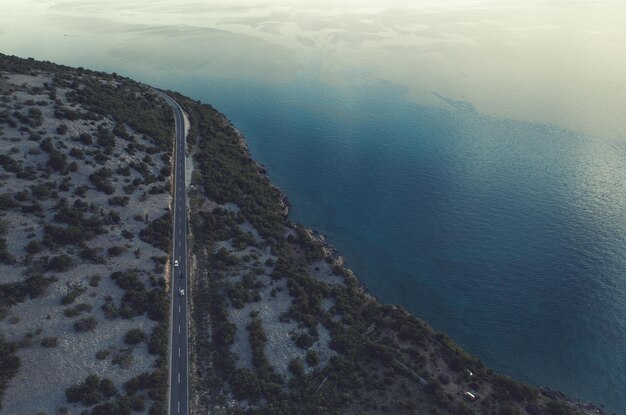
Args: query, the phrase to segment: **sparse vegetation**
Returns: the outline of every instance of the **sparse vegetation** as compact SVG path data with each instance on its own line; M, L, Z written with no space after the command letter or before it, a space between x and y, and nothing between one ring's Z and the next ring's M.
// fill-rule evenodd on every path
M206 206L203 196L219 206L192 211L195 253L198 258L192 308L195 327L204 329L195 340L198 373L193 373L195 386L205 389L211 404L222 405L234 397L246 403L232 412L284 414L301 413L482 413L506 415L524 411L537 415L573 414L572 409L537 393L535 389L497 375L415 317L397 307L379 304L360 287L354 277L342 264L326 254L323 245L304 228L290 223L286 217L287 203L254 162L231 124L211 107L177 96L191 119L190 148L195 149L196 206ZM112 323L109 319L146 317L157 323L149 334L135 328L124 334L124 349L102 343L89 356L104 366L126 367L133 361L132 346L144 342L157 361L153 368L124 383L123 391L117 390L113 381L93 374L65 391L68 402L85 405L84 414L129 414L133 411L166 414L169 303L162 274L170 248L171 214L147 209L158 194L169 191L169 182L173 122L170 109L143 87L123 77L0 55L0 70L27 73L49 71L52 82L37 93L46 96L57 120L53 131L42 131L43 104L5 101L16 107L0 109L0 122L31 148L14 150L8 147L0 155L3 175L24 184L19 192L0 194L0 210L28 217L27 241L19 242L27 255L12 255L11 233L0 235L0 261L24 272L10 283L0 285L0 317L18 329L25 324L9 311L12 305L54 292L63 305L61 318L85 339ZM277 323L289 325L292 335L285 343L293 355L281 369L272 363L267 315L245 311L243 339L249 341L251 368L238 368L233 345L238 337L232 313L262 301L283 301L287 294L290 302ZM30 332L13 343L0 338L0 394L20 367L17 347L56 347L63 339L46 332L44 339ZM81 266L112 267L133 255L123 255L128 248L138 258L154 258L155 269L110 269L115 288L102 299L95 297L112 283L90 272L72 276ZM341 284L327 285L309 275L309 266L320 260L332 266ZM478 402L469 402L450 390L474 389L483 394ZM110 233L124 238L104 246L96 236ZM430 366L436 358L448 378L446 384ZM107 320L99 326L93 310L93 304L100 306ZM121 151L133 157L132 163L114 153ZM466 368L473 372L472 380L463 374ZM140 202L147 210L133 210ZM247 232L244 223L259 232ZM65 296L56 293L69 286ZM157 255L149 244L164 252ZM46 288L60 280L53 291ZM85 291L85 284L99 289ZM77 172L88 179L87 186Z

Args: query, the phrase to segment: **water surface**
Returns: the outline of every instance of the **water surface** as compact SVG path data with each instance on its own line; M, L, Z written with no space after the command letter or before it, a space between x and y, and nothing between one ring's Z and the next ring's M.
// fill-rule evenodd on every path
M233 5L162 2L106 2L45 0L11 4L0 18L0 51L115 72L211 103L227 115L246 136L253 156L268 167L271 179L285 191L293 205L292 218L326 233L371 292L383 301L404 306L447 334L494 369L535 385L545 385L626 413L626 126L622 120L626 102L626 59L620 2L578 3L447 1L410 7L394 1L382 9L376 2L355 2L351 6L268 4L258 1Z

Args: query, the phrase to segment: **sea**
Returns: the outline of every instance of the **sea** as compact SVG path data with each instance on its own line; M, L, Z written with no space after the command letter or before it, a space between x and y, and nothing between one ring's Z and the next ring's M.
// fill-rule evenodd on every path
M626 11L618 2L571 3L451 1L407 9L403 3L347 2L342 8L324 1L317 5L277 2L190 3L180 8L178 2L108 2L45 0L13 3L0 18L0 52L119 73L158 87L169 88L212 105L225 114L244 135L254 159L266 166L270 178L292 202L291 219L324 233L371 293L383 302L400 305L431 324L495 370L532 385L552 388L620 414L626 413L626 120L626 57L618 11Z

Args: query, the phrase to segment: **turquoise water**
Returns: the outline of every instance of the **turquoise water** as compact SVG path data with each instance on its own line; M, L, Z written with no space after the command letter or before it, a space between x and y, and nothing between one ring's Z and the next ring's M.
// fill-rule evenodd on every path
M0 29L0 51L115 72L158 86L175 89L196 99L208 102L224 112L245 135L254 158L268 167L270 178L286 193L292 204L292 219L325 233L372 293L383 301L402 305L447 334L494 369L532 384L561 390L573 396L603 404L620 414L626 413L626 145L619 123L609 125L614 135L591 136L545 124L517 121L476 112L471 102L451 101L426 92L416 101L406 85L370 79L357 85L345 79L361 79L368 71L351 73L348 66L331 86L318 68L292 70L289 60L274 50L272 57L254 51L264 49L240 35L230 37L222 31L182 30L179 26L152 28L128 26L104 21L24 14L27 25L7 14L4 32ZM268 81L278 58L285 58L290 76L279 73L280 82ZM542 92L538 86L533 97L550 104L563 90ZM569 105L587 103L587 94L562 95ZM447 109L422 105L417 102L438 101ZM608 88L615 102L620 102L618 88ZM588 117L602 120L602 109ZM565 78L563 91L569 91L570 81ZM610 93L599 91L596 102ZM522 97L529 91L512 89ZM69 32L86 36L64 36Z

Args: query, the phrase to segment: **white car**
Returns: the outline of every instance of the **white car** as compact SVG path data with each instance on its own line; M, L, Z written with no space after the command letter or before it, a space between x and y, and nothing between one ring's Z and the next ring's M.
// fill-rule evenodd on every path
M179 289L179 294L182 296L186 295L185 294L185 290L182 288Z
M177 267L178 267L178 260L174 260L174 266Z

